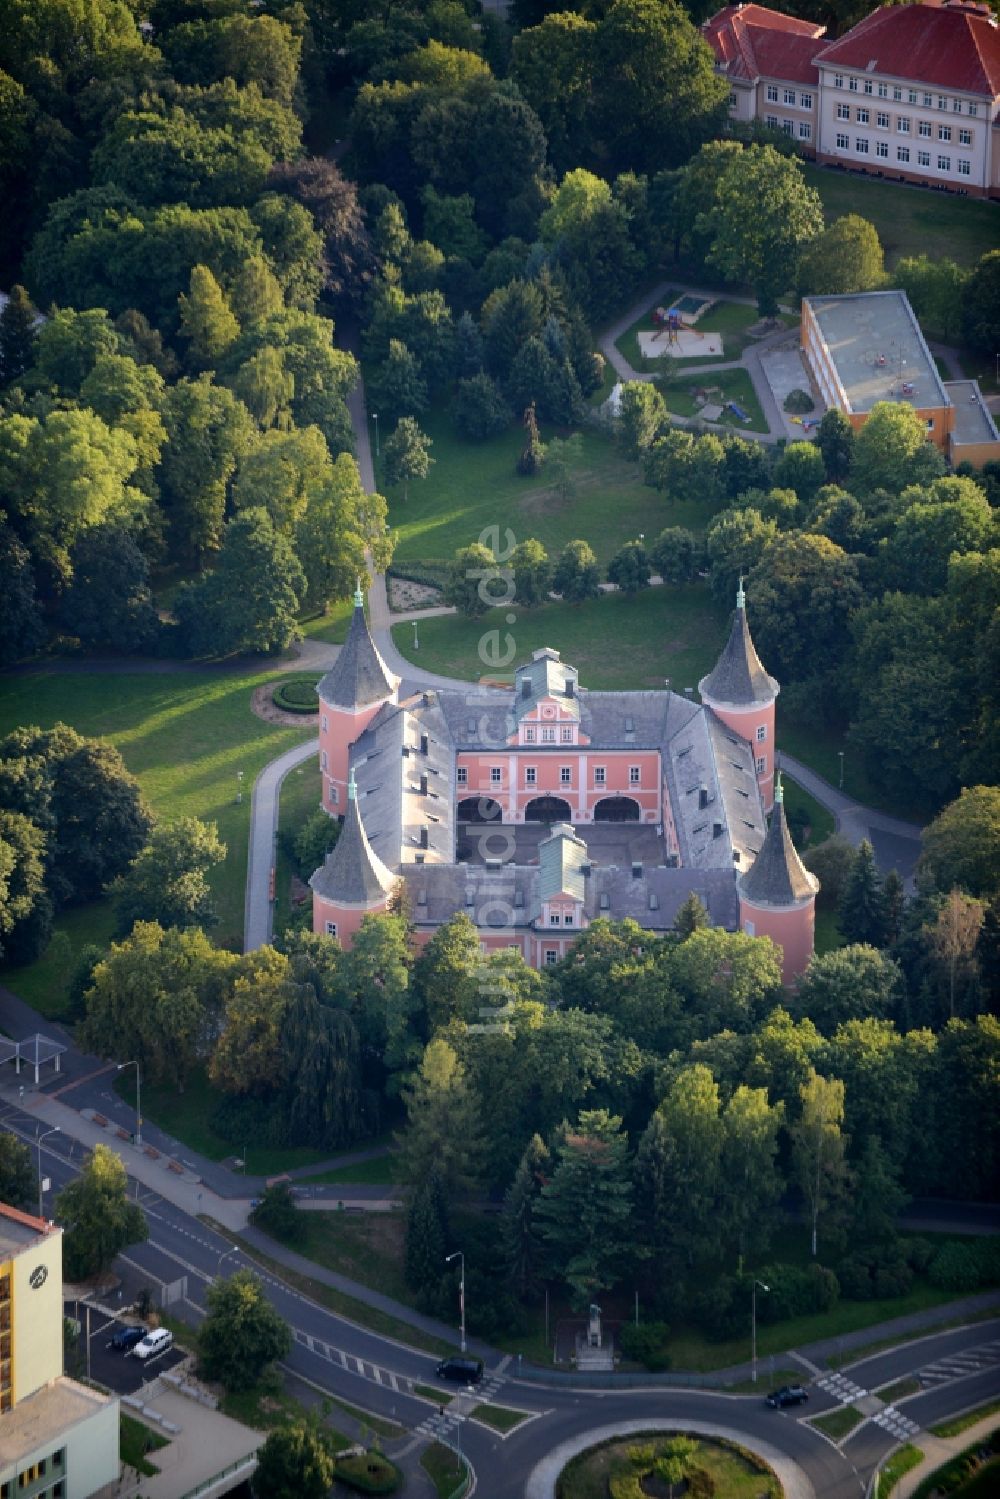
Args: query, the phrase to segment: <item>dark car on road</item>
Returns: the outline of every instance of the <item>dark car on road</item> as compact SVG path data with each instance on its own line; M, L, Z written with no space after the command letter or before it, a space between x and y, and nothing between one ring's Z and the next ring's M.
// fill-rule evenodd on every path
M437 1377L452 1381L469 1384L476 1384L482 1379L484 1366L481 1360L456 1357L451 1357L438 1364L436 1371Z
M119 1328L113 1335L108 1346L116 1351L130 1351L145 1337L148 1330L145 1326L137 1325L126 1325Z
M801 1385L786 1385L766 1395L766 1404L771 1407L777 1409L798 1405L808 1400L808 1393Z

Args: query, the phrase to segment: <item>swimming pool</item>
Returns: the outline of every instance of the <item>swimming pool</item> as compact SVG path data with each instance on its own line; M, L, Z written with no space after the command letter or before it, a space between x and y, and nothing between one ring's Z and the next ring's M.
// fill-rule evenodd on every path
M686 294L672 304L672 309L682 314L686 320L694 322L712 303L713 299L700 297L690 294Z

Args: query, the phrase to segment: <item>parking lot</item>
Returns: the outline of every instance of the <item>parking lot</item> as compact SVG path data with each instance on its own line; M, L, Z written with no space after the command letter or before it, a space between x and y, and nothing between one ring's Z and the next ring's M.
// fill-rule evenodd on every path
M110 1320L96 1308L90 1308L90 1377L118 1395L134 1394L143 1383L149 1383L165 1371L173 1368L187 1356L173 1344L165 1353L142 1362L131 1355L111 1349L110 1340L119 1327L133 1324L135 1319ZM85 1341L87 1324L85 1305L70 1301L63 1306L67 1318L80 1320L81 1334L78 1342L79 1356L75 1367L71 1356L67 1356L67 1373L87 1374Z

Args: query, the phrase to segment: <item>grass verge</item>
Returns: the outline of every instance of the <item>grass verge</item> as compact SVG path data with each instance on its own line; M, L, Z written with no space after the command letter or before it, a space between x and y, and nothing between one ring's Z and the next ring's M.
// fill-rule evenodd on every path
M463 1492L467 1471L464 1464L454 1451L442 1444L435 1442L421 1455L420 1463L434 1485L438 1499L449 1499L457 1492Z
M487 1404L479 1404L470 1411L469 1416L503 1433L509 1432L530 1418L530 1413Z
M307 1407L280 1387L276 1379L268 1379L265 1383L244 1392L226 1392L219 1407L225 1415L257 1430L268 1431L295 1421L308 1419L311 1414ZM350 1445L350 1438L324 1423L323 1434L335 1452Z
M158 1476L161 1470L148 1459L148 1454L168 1445L167 1439L141 1421L121 1412L120 1417L120 1458L123 1465L134 1469L144 1477Z
M918 1392L923 1388L920 1382L916 1377L904 1377L876 1391L880 1399L887 1404L891 1404Z
M394 1151L388 1151L384 1154L362 1162L309 1176L303 1179L303 1183L322 1183L352 1185L396 1185L400 1174Z
M756 1382L748 1379L724 1387L726 1393L737 1394L759 1394L763 1397L767 1390L785 1384L798 1383L802 1378L802 1368L777 1368L768 1370L766 1380L760 1379Z
M294 836L301 826L321 806L322 792L322 780L317 753L316 757L291 770L282 783L279 796L278 835L277 839L274 920L275 935L281 935L293 914L292 895L292 882L299 872L286 847L286 835Z
M924 1452L912 1444L906 1444L891 1455L881 1469L881 1476L878 1488L879 1499L886 1499L899 1480L924 1460Z
M1000 1412L1000 1398L991 1402L984 1404L948 1421L937 1424L929 1428L932 1434L941 1438L951 1438L959 1435L981 1420Z
M690 384L686 382L683 371L678 371L673 379L665 378L662 392L669 410L675 414L689 418L698 417L705 402L703 396L707 394L709 401L723 406L722 414L713 421L740 432L767 433L770 429L749 374L745 369L725 369L715 373L689 376ZM750 421L744 422L728 409L727 404L731 400L747 412Z
M413 1386L412 1393L422 1399L430 1401L439 1406L450 1406L453 1397L434 1387L418 1383Z
M926 1335L927 1329L920 1329L910 1332L903 1332L891 1337L876 1340L828 1357L826 1362L828 1368L837 1369L852 1365L883 1351ZM990 1307L974 1315L958 1316L935 1323L932 1330L936 1333L996 1318L996 1307Z
M844 1437L856 1427L863 1417L854 1406L845 1406L811 1419L809 1424L821 1430L836 1441Z

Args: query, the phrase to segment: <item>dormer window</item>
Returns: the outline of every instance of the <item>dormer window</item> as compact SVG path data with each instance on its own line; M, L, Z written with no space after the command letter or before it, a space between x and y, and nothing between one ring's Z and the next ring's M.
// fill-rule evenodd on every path
M571 727L567 726L561 729L561 743L573 743L573 731Z
M555 729L550 727L543 727L542 732L542 743L554 743L556 738Z
M535 743L536 737L536 733L534 728L528 727L524 731L524 741L527 743Z

